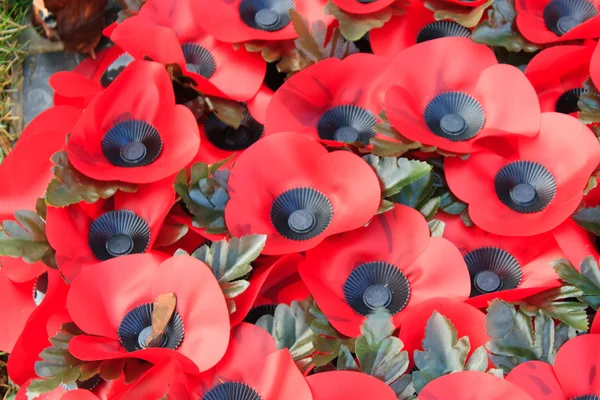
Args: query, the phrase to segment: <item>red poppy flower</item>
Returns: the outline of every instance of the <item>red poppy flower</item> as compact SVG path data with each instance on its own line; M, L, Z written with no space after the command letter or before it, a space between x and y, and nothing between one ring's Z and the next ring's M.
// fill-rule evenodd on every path
M199 148L199 138L196 120L191 111L182 105L176 105L171 80L166 70L159 64L146 61L134 61L115 80L112 84L96 97L85 110L81 118L75 126L67 144L69 159L78 170L88 176L100 180L117 180L125 182L142 183L154 182L175 174L192 160Z
M370 54L354 54L342 60L331 58L322 61L301 71L288 80L275 92L267 110L265 134L269 135L274 133L290 131L304 134L310 137L327 141L346 142L360 142L368 146L370 138L375 135L373 127L376 123L375 116L381 112L384 94L383 87L378 78L386 67L387 61L381 57Z
M451 216L440 212L437 217L446 223L443 236L454 244L460 250L464 257L471 277L471 297L465 302L480 309L487 307L489 302L498 297L509 302L514 302L561 285L553 268L549 265L552 261L565 257L551 233L543 234L524 238L520 237L499 236L485 231L475 226L467 228L459 216Z
M195 81L198 90L205 94L231 98L242 102L253 97L261 86L266 70L266 64L259 53L250 53L243 48L235 50L230 43L221 42L196 27L189 0L165 1L160 0L146 3L139 15L126 19L111 33L111 40L137 59L142 59L146 56L157 62L164 64L178 64L184 74Z
M311 375L306 378L312 393L312 400L362 400L366 399L389 400L397 400L398 397L390 387L382 381L372 376L363 373L351 371L331 371Z
M287 348L277 351L274 339L263 329L254 325L243 323L232 329L230 343L226 353L218 364L212 369L203 374L195 391L195 398L209 399L231 398L235 393L245 395L247 399L278 400L312 400L311 392L305 379L294 363Z
M81 114L80 110L66 106L57 106L43 112L30 122L23 132L16 146L0 164L0 200L0 222L8 220L15 221L14 212L21 210L35 210L36 199L42 198L50 181L54 176L51 169L53 165L49 158L64 146L66 135L72 128ZM0 257L0 263L3 273L11 280L21 283L31 281L47 270L43 263L27 264L20 258Z
M436 21L432 11L426 8L423 2L415 1L411 1L411 5L405 14L398 16L394 16L380 28L370 30L370 43L374 54L392 58L399 52L418 43L449 36L470 37L472 31L455 22L448 20ZM463 2L469 5L476 2Z
M373 219L368 226L328 238L313 250L307 251L306 261L299 264L299 273L321 309L333 326L344 335L354 337L360 335L360 329L367 315L376 309L385 308L391 313L394 326L399 328L410 309L431 298L440 296L455 297L461 300L468 298L470 283L468 271L460 252L451 242L441 238L429 238L429 231L426 221L418 211L398 204L394 209Z
M374 13L380 11L389 6L393 4L397 0L331 0L335 5L344 11L351 14L367 14Z
M54 91L54 105L68 105L83 109L87 107L93 98L113 81L126 67L134 59L117 46L113 46L108 49L98 52L95 59L90 57L85 59L71 71L63 71L53 74L49 79L49 83Z
M298 264L304 259L300 254L294 253L278 258L264 256L258 259L250 277L250 286L242 294L235 298L236 310L231 316L231 326L238 325L242 320L245 322L254 323L261 317L268 314L273 315L277 305L283 303L289 305L292 301L306 299L310 294L300 277L298 273Z
M556 46L544 50L537 54L528 64L525 74L537 92L542 112L556 111L562 113L575 115L579 110L577 103L580 95L584 91L583 84L589 74L589 66L593 49L591 46Z
M296 133L279 133L262 139L245 151L238 159L233 168L228 182L230 199L225 208L226 223L232 236L238 237L251 233L267 234L267 240L263 253L269 255L285 254L307 250L315 246L328 236L360 227L368 222L376 212L380 201L380 187L378 179L369 165L357 156L347 151L338 151L330 153L316 141Z
M451 190L457 197L469 204L469 214L475 224L486 231L505 236L529 236L546 232L554 228L567 219L580 203L588 179L600 161L600 145L596 137L587 127L571 116L557 113L542 113L540 133L534 138L520 138L516 143L517 151L505 159L490 151L484 151L472 154L466 161L454 156L445 159L446 179Z
M419 394L419 399L426 400L446 399L449 400L503 400L507 399L516 400L534 400L524 390L513 384L503 379L487 373L472 371L463 371L445 375L432 381L423 388Z
M206 120L199 126L201 141L201 146L193 162L204 162L208 164L213 164L236 154L226 165L229 169L240 154L263 136L265 119L268 105L274 92L265 86L262 86L255 96L246 103L246 112L239 128L235 129L229 126L216 117L214 113L209 114Z
M498 64L494 53L488 48L461 37L446 37L417 44L399 53L390 63L382 79L390 88L385 97L386 115L394 127L409 139L455 153L470 153L480 150L485 143L497 137L536 136L540 125L540 109L535 91L522 72L515 67L505 64Z
M584 39L592 39L600 37L600 22L599 7L600 3L596 0L544 0L540 1L528 0L515 2L517 13L516 22L519 32L529 41L539 44L549 44Z
M68 310L76 325L87 334L74 337L69 344L69 351L80 360L89 361L135 357L157 364L172 358L179 360L187 372L205 371L215 365L225 352L229 341L229 313L220 287L209 268L199 260L186 256L176 256L164 261L164 257L151 254L135 254L106 261L90 269L84 269L72 282L67 301ZM146 339L151 331L153 302L157 295L165 293L175 293L177 300L176 310L167 327L161 344L155 347L146 347Z
M310 27L316 21L324 21L327 26L333 21L332 17L324 14L324 7L327 1L322 0L216 0L211 2L199 1L192 1L191 4L194 15L202 15L196 21L201 28L218 40L230 43L239 43L256 40L277 41L297 38L298 34L294 29L288 12L293 9L307 20Z
M404 350L408 351L409 356L412 362L414 350L422 350L422 342L425 336L425 331L428 321L435 310L445 317L449 319L457 331L458 337L468 336L470 340L470 346L469 355L477 348L486 344L489 338L486 332L485 323L485 314L476 308L465 303L460 300L440 297L431 299L423 302L413 307L406 315L399 333L399 337L402 341L404 345Z
M46 234L50 244L56 251L56 261L62 273L71 281L86 266L127 254L142 253L152 248L165 218L175 199L174 191L172 189L172 180L167 179L155 183L140 186L135 193L117 191L112 198L91 204L83 202L63 208L48 207L47 214Z
M69 321L66 312L66 299L69 288L58 271L48 269L46 289L42 277L35 286L35 292L32 284L30 294L32 302L38 301L39 305L32 311L24 326L20 335L14 345L8 363L8 373L13 382L18 385L22 385L29 379L37 377L34 368L35 361L39 361L39 354L47 347L51 346L48 338L54 336L62 323Z
M568 341L559 349L554 362L554 366L538 361L530 361L520 364L506 376L506 380L523 389L532 397L537 400L574 399L594 399L600 395L600 377L596 372L600 366L600 336L592 334L575 337Z

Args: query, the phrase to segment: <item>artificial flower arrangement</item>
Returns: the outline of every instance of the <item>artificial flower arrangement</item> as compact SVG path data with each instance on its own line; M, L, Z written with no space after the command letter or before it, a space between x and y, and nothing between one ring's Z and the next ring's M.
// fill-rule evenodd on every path
M418 399L600 399L600 329L600 275L597 237L600 233L600 189L596 189L600 160L600 44L600 4L595 0L411 0L149 0L104 31L114 44L71 70L50 77L56 104L31 122L0 167L0 297L0 350L9 353L8 375L20 389L15 399L389 400Z

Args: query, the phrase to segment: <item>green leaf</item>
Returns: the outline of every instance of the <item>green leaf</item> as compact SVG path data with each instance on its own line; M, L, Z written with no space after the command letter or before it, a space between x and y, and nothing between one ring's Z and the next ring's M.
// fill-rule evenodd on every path
M83 201L87 203L92 203L96 202L100 199L106 199L114 195L117 190L131 193L137 191L138 187L132 184L114 181L97 181L82 174L73 167L68 158L66 151L61 151L54 154L51 158L54 164L52 170L55 176L48 185L45 196L46 204L57 207L63 207Z
M349 14L342 10L330 1L325 6L325 13L332 16L339 21L339 24L341 32L345 38L351 41L356 41L363 37L367 32L374 28L381 28L385 22L389 21L393 14L400 14L403 12L399 8L395 9L391 7L387 7L379 11L373 13L357 15L358 14Z
M397 396L398 400L413 400L417 399L416 392L414 386L412 382L412 374L405 374L399 378L396 382L392 383L390 386L394 391Z
M515 22L517 13L513 0L496 0L492 3L492 7L488 12L488 18L480 23L473 31L471 38L474 42L492 46L504 47L508 50L517 52L522 50L528 52L532 52L539 50L539 46L528 41L519 33Z
M600 94L590 77L583 84L585 91L580 95L578 103L579 112L578 117L580 121L586 124L590 124L600 122Z
M337 358L337 362L336 369L339 370L356 371L360 371L360 368L356 362L352 353L345 345L341 345L338 357Z
M461 201L448 190L445 188L440 190L436 191L435 195L440 195L440 208L445 212L452 215L458 215L463 213L467 209L467 205Z
M438 197L434 197L427 201L419 210L424 217L425 217L427 221L431 221L432 220L439 209L440 205L440 198Z
M430 231L430 235L433 237L442 237L446 226L445 222L435 219L429 221L428 224Z
M394 207L394 203L385 199L382 198L378 210L376 211L376 215L384 213L393 209Z
M398 193L388 198L395 203L406 205L410 207L418 209L428 201L433 195L435 190L434 183L434 175L432 170L419 179L406 186L402 187Z
M246 107L242 104L232 100L216 97L206 97L205 100L208 107L220 121L235 129L238 129L246 114Z
M581 261L580 266L581 273L565 259L556 260L551 264L561 279L566 282L574 286L583 293L578 296L580 300L591 306L596 310L600 307L600 271L597 263L592 256L588 256Z
M596 177L595 176L591 176L588 180L583 192L584 196L588 195L587 194L598 186L598 181Z
M403 187L416 181L426 175L432 168L429 164L416 160L410 160L406 158L383 157L383 158L372 155L362 157L375 171L380 181L382 188L382 197L388 197L397 194Z
M597 207L592 207L583 209L572 216L576 223L585 229L591 232L595 235L600 235L600 206L595 206Z
M523 301L519 308L529 316L535 316L538 310L543 310L545 315L561 321L578 330L584 332L588 330L587 305L577 301L564 301L564 299L572 299L582 296L583 292L579 289L573 286L560 286L530 297Z
M45 232L45 222L35 212L27 210L21 210L14 213L16 221L10 220L6 220L2 222L3 231L0 231L0 255L16 258L21 258L27 263L35 263L42 260L54 253L47 240Z
M232 299L238 296L246 290L250 286L250 282L242 279L243 280L237 280L233 282L224 282L220 283L221 288L226 299Z
M37 398L41 395L49 392L59 387L62 382L62 376L59 375L50 379L45 380L41 379L36 379L32 380L28 386L26 391L26 395L28 400L33 400Z
M189 229L187 225L174 222L167 220L163 224L154 244L154 247L165 247L174 244L186 235Z
M485 10L492 4L494 0L489 0L477 7L472 8L435 0L429 0L425 2L425 7L434 12L434 17L437 21L442 20L452 20L465 27L472 28L478 24L482 17Z
M467 207L460 215L461 221L463 222L465 226L470 227L476 226L475 225L472 220L469 213L468 209Z
M309 310L310 328L314 334L312 340L316 353L313 357L313 364L316 366L324 366L336 358L340 352L342 346L347 347L350 352L354 352L355 346L355 339L347 337L336 331L331 325L314 300L313 299Z

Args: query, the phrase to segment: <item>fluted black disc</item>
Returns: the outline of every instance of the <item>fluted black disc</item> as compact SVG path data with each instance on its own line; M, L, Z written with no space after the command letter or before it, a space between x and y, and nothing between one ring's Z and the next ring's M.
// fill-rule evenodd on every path
M116 124L109 130L107 131L102 140L102 150L104 155L111 164L121 167L138 167L147 165L153 162L161 153L163 144L158 130L150 124L141 120L127 120Z
M210 51L203 47L195 43L186 43L181 46L188 71L196 73L208 79L213 75L216 69L216 63L214 58Z
M522 272L519 262L508 252L500 248L492 247L482 247L466 253L464 258L468 268L471 280L471 297L489 293L517 288L521 282L522 276Z
M366 145L369 144L370 139L375 136L374 127L376 120L372 113L368 110L354 105L341 105L332 108L325 112L320 118L317 125L317 130L320 138L326 140L333 140L341 142L350 143L360 142Z
M150 230L146 222L140 217L133 212L128 210L118 210L105 213L91 223L88 238L88 245L97 259L104 261L115 257L129 254L142 253L147 249L150 241Z
M547 28L559 36L563 35L575 27L597 15L598 11L591 2L584 0L553 0L545 6L543 13L543 17Z
M356 0L360 3L366 4L373 3L379 0Z
M223 382L211 388L202 398L202 400L263 400L261 396L250 386L244 383L238 382Z
M100 78L100 82L103 87L108 87L125 68L135 59L127 53L125 53L120 56L108 66Z
M282 29L288 25L291 20L289 15L289 11L295 9L293 0L242 0L239 6L240 17L245 24L252 28L265 31L277 31Z
M36 306L38 306L43 300L47 292L48 288L48 273L44 273L38 277L35 281L33 288L33 299Z
M328 198L320 192L312 188L296 188L287 191L279 195L275 200L271 208L270 216L272 224L281 235L291 240L303 241L316 237L328 227L333 217L333 211L332 206Z
M555 106L555 110L560 113L568 114L580 111L579 110L578 103L580 95L586 90L582 88L576 88L565 91L557 100Z
M600 400L600 396L599 395L591 394L589 395L585 395L572 398L571 400Z
M243 321L244 322L255 324L261 317L265 315L269 315L274 316L277 305L275 304L266 304L252 307L246 316Z
M496 175L494 183L496 193L501 202L513 210L520 213L533 213L541 211L549 205L555 196L556 190L556 183L554 178L550 172L542 165L534 162L520 160L508 164L501 169Z
M471 34L470 30L453 21L443 20L429 23L422 28L419 32L416 39L416 43L419 43L435 39L446 37L463 37L468 38Z
M438 136L453 141L464 141L472 138L482 129L485 122L485 114L483 108L475 98L463 92L444 92L434 97L428 104L425 109L423 117L430 130Z
M151 303L146 303L135 308L128 312L122 320L118 328L118 334L121 343L125 349L129 352L135 351L147 348L145 343L152 331L152 313L154 305ZM158 347L172 349L177 349L180 345L184 336L184 328L182 319L179 313L175 312L168 323L163 336L162 341Z
M67 391L79 389L91 390L95 388L102 380L99 374L94 376L84 381L77 380L77 381L69 383L70 384L61 383L61 387Z
M344 285L344 295L347 303L357 312L365 316L378 309L385 308L393 315L402 310L407 304L410 297L410 285L408 280L404 274L394 265L380 261L376 261L363 264L354 269L348 277Z
M264 130L264 126L258 122L247 111L238 129L234 129L223 122L212 113L207 118L204 126L206 135L209 141L217 147L224 150L235 151L242 150L247 148L258 140L263 134Z

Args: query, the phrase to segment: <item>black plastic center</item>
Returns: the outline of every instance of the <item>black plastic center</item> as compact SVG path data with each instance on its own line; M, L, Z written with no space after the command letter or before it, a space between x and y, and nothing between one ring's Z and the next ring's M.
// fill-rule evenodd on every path
M455 113L450 113L443 116L440 121L440 126L443 132L449 135L458 135L462 133L466 130L467 126L465 119L461 116Z
M308 232L313 229L316 224L316 220L315 216L311 211L304 209L299 209L292 212L288 218L288 225L290 229L297 233L304 233Z
M260 10L256 13L254 17L256 24L262 27L268 28L276 25L279 23L280 19L279 13L272 9L266 8Z
M558 19L557 26L558 30L563 34L574 28L575 26L579 25L579 21L576 19L570 16L565 16Z
M108 239L106 243L106 249L109 254L116 257L128 254L133 250L134 244L133 239L127 235L123 234L115 234Z
M354 143L359 141L359 134L358 130L350 126L345 126L337 129L334 133L334 139L341 142L348 143Z
M38 306L43 300L47 292L48 288L48 273L44 273L38 277L35 282L33 290L33 299L36 306Z
M250 135L247 129L241 125L238 129L231 128L227 129L225 133L225 142L230 145L233 146L239 145L244 143L250 139Z
M483 293L490 293L498 291L502 286L502 280L500 276L496 273L492 271L488 270L484 270L477 273L474 280L474 284L479 291Z
M392 300L392 296L391 292L388 288L383 285L379 284L375 284L368 287L365 291L363 295L363 300L365 305L374 310L379 308L386 307L390 304Z
M206 392L200 400L263 400L262 396L255 391L251 386L241 382L224 382L216 385Z
M519 183L510 190L510 196L513 201L518 204L525 206L530 204L534 202L537 197L536 191L534 187L527 183Z
M147 346L147 341L150 336L152 332L152 326L148 326L141 331L138 336L138 344L140 348L144 349L150 347L165 347L167 342L168 342L168 338L166 334L163 334L160 341L159 340L158 345L151 346Z
M123 161L131 163L135 163L141 161L146 155L147 151L146 147L143 143L138 141L133 141L135 142L130 142L125 144L121 147L120 154Z

